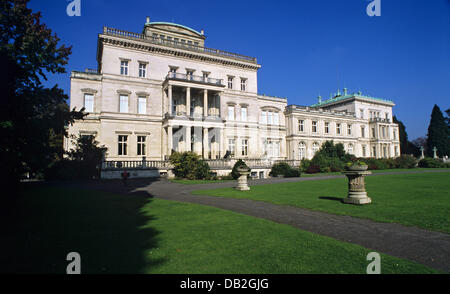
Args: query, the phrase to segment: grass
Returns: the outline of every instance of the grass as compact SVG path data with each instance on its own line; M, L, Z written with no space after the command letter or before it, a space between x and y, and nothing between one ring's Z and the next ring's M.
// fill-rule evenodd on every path
M179 179L171 179L170 181L174 183L184 184L189 185L202 184L213 183L217 183L233 181L234 180L197 180Z
M0 258L0 272L65 273L67 264L66 255L73 250L81 254L81 273L365 273L368 262L366 257L370 250L357 245L346 243L277 223L210 207L150 198L144 194L119 195L105 192L41 186L27 189L13 209L9 208L8 222L2 222L3 229ZM436 271L416 263L382 254L381 259L381 273L435 273Z
M347 196L347 179L342 178L264 185L256 185L251 187L251 191L237 191L232 188L225 188L210 190L200 190L192 192L193 194L225 197L242 198L268 202L281 205L287 205L306 208L335 214L366 218L382 222L390 222L450 233L450 181L449 172L437 172L435 173L403 174L395 175L380 175L372 177L366 177L366 189L373 202L369 205L359 206L340 203L340 200Z
M437 170L448 170L448 168L416 168L406 169L402 169L396 168L398 169L391 169L375 170L371 170L371 172L375 174L377 173L394 172L413 171L418 171ZM342 173L340 172L329 172L327 173L319 173L311 174L303 173L302 172L301 177L308 177L325 176L338 175L342 175Z

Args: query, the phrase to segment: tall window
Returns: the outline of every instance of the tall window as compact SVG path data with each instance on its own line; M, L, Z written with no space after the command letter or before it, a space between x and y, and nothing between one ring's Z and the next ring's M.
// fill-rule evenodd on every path
M266 111L262 111L261 114L261 123L263 124L267 124L267 113Z
M393 139L396 140L397 138L397 132L395 128L393 131Z
M241 110L241 120L243 121L247 121L247 109L246 107L242 107Z
M336 134L340 135L341 133L341 124L337 123L339 124L336 124Z
M273 124L275 125L279 125L279 114L276 112L274 112L273 115Z
M94 98L93 94L85 94L84 97L84 107L86 112L93 112L94 110Z
M187 70L186 72L187 78L188 80L192 80L193 78L194 71L190 70Z
M397 157L399 155L398 152L398 146L394 146L395 156Z
M347 132L350 137L352 134L352 125L350 124L348 124L347 128Z
M231 156L234 156L235 154L235 139L229 139L228 142L228 150Z
M246 91L246 89L247 79L243 78L241 78L241 91Z
M242 154L240 155L244 156L247 156L248 154L248 139L242 139Z
M118 138L118 155L127 155L127 140L128 136L126 135L119 135Z
M235 107L233 106L228 106L228 120L235 120Z
M304 120L299 120L298 123L299 128L299 132L304 132Z
M299 145L299 159L301 160L306 158L306 147L305 143L301 142Z
M317 133L317 121L312 121L312 131L313 133Z
M269 124L273 124L273 112L270 112L269 110L268 114L268 118L267 123Z
M314 142L312 146L312 147L313 157L317 151L318 152L320 147L318 143L316 142Z
M364 144L362 147L362 156L365 157L366 157L366 147Z
M137 136L137 155L142 156L146 155L146 136Z
M360 118L363 119L364 117L364 109L360 109Z
M123 75L128 75L128 61L122 60L121 63L120 74Z
M144 63L139 63L139 77L144 78L146 77L146 64Z
M138 97L138 114L146 114L147 100L147 98L145 97Z
M372 136L374 139L375 135L375 128L372 128Z
M354 151L353 147L352 143L351 145L350 143L348 146L348 152L349 154L353 154L353 149Z
M329 122L325 122L325 127L324 128L325 134L329 134Z
M228 79L228 87L229 89L233 89L233 77L229 76Z
M120 100L119 111L125 113L129 112L128 111L128 95L120 95Z
M364 138L365 136L365 126L361 126L361 137Z

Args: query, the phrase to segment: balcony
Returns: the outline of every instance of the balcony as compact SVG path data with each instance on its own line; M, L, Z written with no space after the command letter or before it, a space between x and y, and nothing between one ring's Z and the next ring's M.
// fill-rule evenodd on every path
M173 72L169 72L167 76L166 75L166 80L173 80L190 82L208 85L218 86L221 87L225 87L225 86L222 81L224 80L220 79L217 79L208 77L192 75L190 74L186 74Z
M377 118L371 118L370 117L369 122L374 123L391 123L390 119L375 117Z

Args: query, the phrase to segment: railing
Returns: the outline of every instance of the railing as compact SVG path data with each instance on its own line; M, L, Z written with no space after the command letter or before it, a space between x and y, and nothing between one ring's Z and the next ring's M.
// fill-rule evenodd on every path
M149 37L143 34L135 33L107 27L104 27L103 34L108 35L131 39L139 40L154 44L161 44L167 46L178 48L186 49L192 51L210 54L242 60L254 63L256 63L256 58L243 55L215 49L200 46L192 44L182 43L178 41L172 40L162 39L158 37Z
M104 161L102 164L102 170L121 170L128 169L126 170L145 169L172 169L172 166L168 160L151 161L141 160L127 161ZM242 160L251 168L271 168L275 163L286 162L291 166L296 167L300 166L300 160L276 160L272 159L250 158L243 158ZM205 161L211 169L232 169L234 165L238 160L237 158L227 158L223 159L206 159Z
M96 69L87 68L86 67L85 72L88 73L98 74L98 70Z
M392 122L388 119L384 118L370 118L369 121L372 122L379 122L386 123L390 123Z
M166 79L171 79L187 81L197 82L215 85L224 87L224 84L222 84L223 79L218 79L201 76L172 72L169 72L167 76L166 75Z

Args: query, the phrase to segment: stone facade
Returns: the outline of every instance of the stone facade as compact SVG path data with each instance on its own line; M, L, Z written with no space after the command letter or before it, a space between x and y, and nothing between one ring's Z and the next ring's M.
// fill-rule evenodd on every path
M322 142L328 139L344 143L348 151L360 157L394 157L400 155L397 125L392 123L392 102L356 94L339 93L328 100L308 107L287 105L287 99L259 95L257 89L257 72L260 67L255 58L205 47L205 34L178 24L154 22L148 20L141 35L105 27L98 37L97 59L98 70L74 71L71 75L70 107L80 109L84 106L89 116L69 127L69 135L95 135L97 140L108 148L106 160L124 161L143 160L165 160L173 151L194 151L206 159L218 159L226 157L275 160L311 158ZM72 142L67 140L66 149L73 148Z

